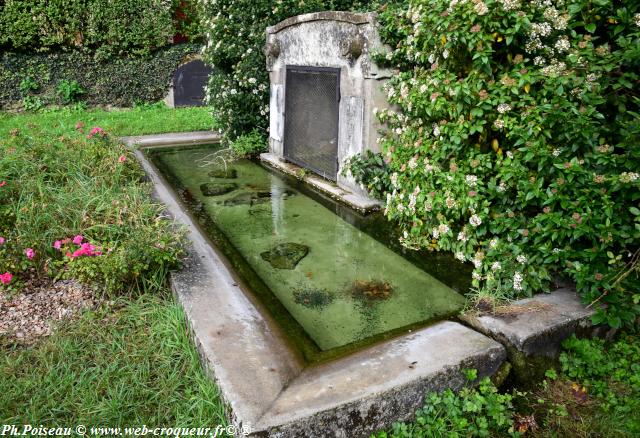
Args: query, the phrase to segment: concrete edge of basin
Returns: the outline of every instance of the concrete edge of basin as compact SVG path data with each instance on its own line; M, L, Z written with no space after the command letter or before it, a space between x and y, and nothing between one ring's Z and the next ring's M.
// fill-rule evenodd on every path
M456 322L443 321L329 363L306 369L286 388L261 419L258 428L267 436L286 438L338 437L343 438L364 437L388 427L391 423L411 419L416 410L422 407L426 393L450 388L456 390L467 384L463 369L472 368L478 370L479 377L492 376L506 359L506 351L501 344Z
M323 178L312 173L308 173L301 179L306 183L323 193L338 201L343 203L361 213L366 213L379 210L382 205L379 201L371 198L350 192L339 187L333 183ZM299 178L299 172L302 168L292 163L286 162L275 155L270 153L260 154L260 159L264 164L288 175Z
M592 325L590 319L594 311L583 305L575 289L565 287L547 294L539 294L534 297L515 301L502 308L500 312L475 314L469 313L460 316L461 320L472 328L501 343L507 349L509 362L513 365L513 369L516 379L524 385L543 378L545 370L553 366L561 351L562 342L574 333L580 336L600 335L601 328Z
M201 145L220 142L221 136L219 132L213 131L194 131L193 132L169 133L121 137L120 139L126 146L137 146L141 148L150 147L168 147L180 145Z
M171 287L186 316L190 330L205 368L218 386L229 417L238 428L250 426L261 417L265 409L276 399L283 389L302 369L299 360L289 348L276 326L251 302L222 258L210 244L197 225L183 209L176 196L141 151L137 149L134 153L154 185L154 197L164 204L166 213L186 228L188 238L187 255L182 270L171 273Z

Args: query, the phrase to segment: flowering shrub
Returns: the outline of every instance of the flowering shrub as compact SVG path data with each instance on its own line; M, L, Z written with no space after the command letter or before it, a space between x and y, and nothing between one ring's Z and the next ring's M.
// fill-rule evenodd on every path
M269 96L269 81L263 51L266 28L294 15L325 10L346 10L358 7L369 2L361 0L280 0L276 1L256 0L200 0L201 11L203 26L208 42L204 50L204 57L207 63L216 68L216 74L212 75L206 94L207 101L212 106L216 119L220 124L225 137L232 139L241 134L250 132L257 128L264 133L268 126L267 120Z
M536 0L528 3L515 0L412 0L398 8L389 7L381 15L383 37L395 50L380 60L398 68L398 74L387 84L388 100L399 109L381 111L378 116L390 127L380 140L391 177L386 196L386 215L402 226L405 246L452 251L459 260L474 263L473 283L479 294L496 297L517 297L547 288L551 275L567 274L574 280L586 303L596 302L598 311L593 320L616 326L633 321L639 312L640 290L637 267L640 232L638 220L640 152L639 94L640 48L640 4L602 0Z
M160 206L150 203L149 187L140 183L143 173L136 160L127 159L130 153L123 146L112 141L105 130L99 127L87 127L80 121L66 136L55 138L34 128L25 133L16 128L7 141L0 144L0 174L3 178L0 188L0 288L16 288L27 276L42 275L77 279L96 286L103 291L120 293L132 290L156 290L161 287L169 269L177 266L181 254L180 237L169 221L162 218Z

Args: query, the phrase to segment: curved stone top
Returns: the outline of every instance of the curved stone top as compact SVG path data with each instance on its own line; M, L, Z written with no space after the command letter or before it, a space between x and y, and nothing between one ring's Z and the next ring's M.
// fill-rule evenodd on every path
M359 13L340 11L323 11L321 12L309 13L288 18L273 26L267 27L267 34L275 34L288 27L308 22L327 20L345 22L357 25L371 23L375 20L376 14L374 13Z

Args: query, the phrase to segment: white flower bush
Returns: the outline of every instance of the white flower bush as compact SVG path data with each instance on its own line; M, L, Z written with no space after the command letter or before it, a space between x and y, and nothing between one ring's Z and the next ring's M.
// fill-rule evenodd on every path
M409 247L451 251L457 259L473 262L473 286L480 296L517 297L548 289L552 275L567 275L574 280L586 303L598 302L595 321L617 326L632 322L640 312L640 283L637 272L640 240L640 119L640 48L639 3L633 2L570 0L537 0L530 2L511 0L409 0L408 6L388 7L381 13L382 37L395 51L377 60L398 71L385 89L394 111L382 110L376 115L389 127L380 143L385 166L371 162L379 182L386 171L392 183L386 188L374 187L387 199L385 213L405 231L402 243ZM364 159L358 162L360 180L370 187ZM411 198L411 209L406 208L405 196L418 186L422 189Z

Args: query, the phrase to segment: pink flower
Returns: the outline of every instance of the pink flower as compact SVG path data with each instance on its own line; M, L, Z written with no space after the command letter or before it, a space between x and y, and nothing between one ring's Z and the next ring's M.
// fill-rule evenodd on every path
M13 276L11 273L7 272L4 272L6 273L0 275L0 282L5 285L10 283L12 280Z
M6 185L7 184L6 180L2 180L0 183L0 187L2 187Z
M84 127L84 123L82 121L78 121L75 126L76 130L80 130Z
M88 134L87 138L91 139L94 135L99 134L102 136L106 136L106 134L102 128L98 127L95 127L91 129L89 135Z
M126 157L125 155L121 155L118 159L118 162L121 163L125 162L126 161Z
M5 242L6 241L5 238L0 236L0 245L3 245Z
M72 242L76 245L80 245L84 239L85 238L81 235L77 235L73 238Z
M74 253L70 255L73 258L75 258L83 256L98 256L102 255L102 251L96 251L96 247L93 245L89 243L83 243L80 248L75 251L74 252Z
M35 257L35 252L32 248L28 248L25 250L25 254L28 259L31 260Z
M52 246L57 250L60 250L62 245L62 241L58 240L56 240L53 244Z

